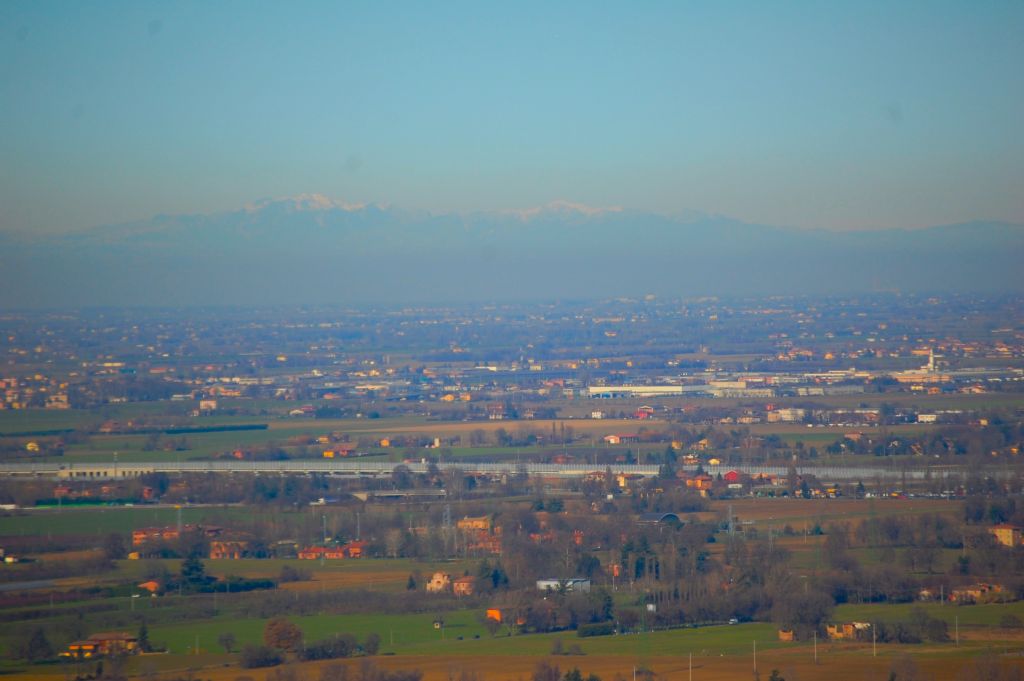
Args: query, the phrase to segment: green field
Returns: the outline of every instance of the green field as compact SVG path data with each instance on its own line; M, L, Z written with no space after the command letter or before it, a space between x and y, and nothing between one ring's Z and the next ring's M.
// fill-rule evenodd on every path
M892 621L907 620L912 609L921 608L930 616L946 621L950 626L950 636L953 636L953 626L958 621L961 627L969 626L998 627L1001 618L1007 615L1014 615L1024 620L1024 601L1003 604L957 605L930 602L924 603L842 605L837 607L833 618L837 621Z
M503 629L493 639L480 622L481 610L462 610L431 614L384 615L319 615L288 618L303 630L307 643L341 633L350 633L362 641L370 632L381 636L381 651L385 653L425 655L511 655L540 656L549 654L555 639L561 639L565 648L577 644L585 654L668 655L705 650L725 654L740 654L750 649L753 639L766 649L791 645L778 642L774 626L766 623L754 623L732 626L724 625L602 637L580 638L573 632L508 636ZM149 636L156 643L168 646L173 653L193 653L197 638L201 652L223 651L216 642L221 633L232 632L240 645L261 642L267 619L238 619L223 617L194 624L153 627ZM432 622L439 616L446 622L443 630L435 629Z
M113 532L126 533L141 527L175 525L178 518L178 509L166 507L155 508L141 507L101 507L56 507L24 513L0 516L0 536L85 534L100 535ZM226 514L242 521L251 515L243 509L235 507L182 507L181 519L184 524L207 522L212 518L224 518Z
M807 646L807 642L779 642L776 625L769 623L751 623L676 629L643 633L580 638L572 631L543 634L508 635L504 629L492 638L480 623L480 610L437 613L445 620L444 633L433 627L435 614L314 616L289 618L302 629L307 643L339 633L350 633L362 640L371 632L382 636L381 653L408 655L477 656L481 655L538 657L550 654L555 640L562 640L563 650L576 645L586 655L654 656L695 655L743 655L749 653L755 640L759 651ZM995 605L961 606L926 604L839 606L834 614L834 621L898 621L908 619L911 608L922 607L932 616L948 621L950 638L954 637L954 621L958 618L963 646L983 647L995 640L1008 640L1019 646L1016 634L1010 632L1002 639L998 636L1000 619L1009 613L1024 618L1024 603ZM216 642L219 634L229 631L235 634L240 645L261 642L266 619L234 620L223 617L198 624L154 628L151 635L154 641L165 643L176 653L192 653L197 637L202 652L220 651ZM970 633L978 627L992 628L998 635L980 639ZM920 650L935 652L935 646L919 646ZM950 654L956 654L952 641L947 647Z
M90 411L72 410L54 410L30 409L28 410L6 410L0 411L0 434L24 432L59 430L78 428L86 424L99 421L103 419Z

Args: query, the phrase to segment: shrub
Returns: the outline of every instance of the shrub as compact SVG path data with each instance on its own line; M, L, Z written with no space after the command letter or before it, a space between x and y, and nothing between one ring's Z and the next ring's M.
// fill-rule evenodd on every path
M353 635L343 633L327 639L315 642L309 645L302 651L301 656L303 660L321 660L343 658L353 655L357 650L358 645L356 639Z
M363 645L363 649L366 655L375 655L378 653L380 646L380 636L376 633L371 632L366 638Z
M242 650L240 663L242 667L248 669L253 668L272 667L281 664L282 660L280 653L276 650L267 646L248 644Z
M302 640L302 633L298 626L283 617L277 617L268 621L264 630L264 642L268 647L291 651L298 648Z
M307 581L311 579L311 573L307 570L298 568L288 565L284 565L281 569L278 580L283 583L303 581Z
M614 622L600 622L602 623L583 624L578 627L577 634L580 637L588 637L610 635L615 632L615 626Z
M1022 621L1018 616L1011 614L1007 614L1002 617L999 624L1001 628L1011 629L1022 628Z

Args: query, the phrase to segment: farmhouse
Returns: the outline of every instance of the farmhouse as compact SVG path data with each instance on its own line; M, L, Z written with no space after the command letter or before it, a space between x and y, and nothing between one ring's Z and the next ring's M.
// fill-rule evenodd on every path
M151 542L162 541L174 541L179 539L181 533L176 527L150 527L146 528L137 529L132 532L132 546L139 546Z
M473 594L476 578L472 576L464 576L454 580L452 583L452 587L454 595L459 596L469 596Z
M173 526L141 528L132 531L132 546L138 546L153 542L162 541L166 542L180 540L182 533L201 532L208 538L219 536L223 529L216 526L202 526L187 524L180 527Z
M71 643L65 651L60 654L61 657L80 659L86 659L113 654L132 653L138 649L138 638L126 632L106 632L91 635L87 639Z
M361 558L365 550L366 542L360 541L353 541L337 547L313 546L307 547L298 552L298 558L307 560L328 559Z
M971 604L975 603L996 602L1004 599L1004 587L997 584L980 583L966 587L952 590L948 599L952 602Z
M362 558L364 554L367 542L363 541L351 541L343 545L342 548L348 558Z
M863 633L868 631L871 626L869 623L859 622L847 622L849 623L830 624L826 625L826 634L829 640L855 640L861 637Z
M341 547L333 547L311 546L305 548L298 552L298 558L306 560L329 559L344 559L346 556L344 549Z
M704 474L700 474L686 480L686 486L694 488L698 490L706 490L711 489L714 480L711 476Z
M606 444L615 445L631 443L637 442L639 438L637 434L611 434L604 436L603 440Z
M432 593L440 593L452 590L451 578L449 574L441 572L435 572L431 579L426 585L427 592Z
M356 443L336 443L332 448L323 450L323 458L343 458L355 454L356 450Z
M490 516L467 517L457 521L457 528L464 531L475 530L490 530L491 526L491 520Z

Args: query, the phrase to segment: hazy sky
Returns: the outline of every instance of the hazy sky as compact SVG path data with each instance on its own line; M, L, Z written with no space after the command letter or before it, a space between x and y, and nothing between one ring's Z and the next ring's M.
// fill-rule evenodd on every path
M525 207L559 199L672 213L692 208L763 223L840 229L930 225L981 219L1024 220L1024 2L621 2L408 2L107 2L8 0L0 4L0 229L62 230L172 213L229 210L261 197L317 192L347 201L377 201L437 211Z

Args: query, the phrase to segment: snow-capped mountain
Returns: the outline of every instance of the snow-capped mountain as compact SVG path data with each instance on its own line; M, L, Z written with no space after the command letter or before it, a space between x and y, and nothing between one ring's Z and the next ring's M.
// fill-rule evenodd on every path
M907 290L1022 291L1024 284L1017 262L1024 253L1024 226L982 222L914 230L839 232L753 225L725 217L700 214L668 216L616 207L596 207L565 201L514 211L435 214L376 204L348 203L314 193L255 201L235 210L212 214L161 215L145 220L44 238L0 233L0 304L6 307L128 303L141 304L438 300L585 297L653 292L666 295L827 293L894 289Z

